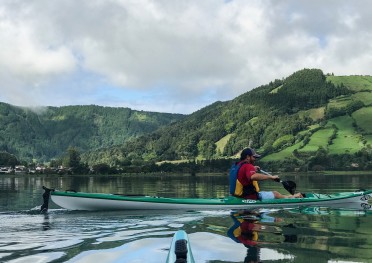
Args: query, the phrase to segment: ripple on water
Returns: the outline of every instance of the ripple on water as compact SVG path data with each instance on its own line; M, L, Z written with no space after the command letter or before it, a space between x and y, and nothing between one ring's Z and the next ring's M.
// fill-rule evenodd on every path
M35 255L23 256L17 258L12 260L6 261L9 263L21 263L40 262L51 262L51 261L59 259L66 255L66 253L62 252L51 252L47 253L40 253Z
M250 253L255 250L234 241L227 235L227 230L235 224L229 211L170 212L156 212L144 215L142 211L124 213L120 212L76 212L56 210L52 210L48 215L27 213L8 214L0 213L0 229L2 237L0 241L0 261L17 262L70 262L165 262L172 236L177 229L187 230L193 249L194 256L201 262L213 261L240 262ZM234 214L239 221L252 221L258 236L257 242L261 242L259 252L262 261L267 260L292 260L301 249L311 250L328 256L331 251L345 251L345 253L337 252L341 257L352 252L355 257L371 246L367 241L371 233L365 226L370 226L371 218L360 212L333 210L318 208L297 210L263 210L254 214L248 213ZM348 244L353 244L353 249L348 249Z

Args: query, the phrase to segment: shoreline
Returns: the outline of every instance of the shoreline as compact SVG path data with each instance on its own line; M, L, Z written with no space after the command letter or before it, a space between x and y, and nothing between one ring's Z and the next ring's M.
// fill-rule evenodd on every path
M56 174L21 174L23 173L17 174L0 174L0 179L3 175L4 177L31 176L40 176L63 177L84 176L95 177L100 176L98 177L105 176L115 177L140 176L167 176L165 177L174 176L186 176L190 177L211 176L227 176L230 174L227 172L195 173L196 174L180 172L176 172L164 173L156 172L154 173L132 173L110 174L62 174L64 175ZM353 175L365 175L372 174L372 170L370 171L320 171L314 172L316 171L300 172L272 172L272 174L301 175L301 174L314 175L344 175L348 174Z

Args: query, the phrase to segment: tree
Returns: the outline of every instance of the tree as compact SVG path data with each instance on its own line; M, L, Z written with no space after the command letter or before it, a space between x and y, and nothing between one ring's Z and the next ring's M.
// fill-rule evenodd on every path
M102 164L97 164L93 166L93 171L97 174L108 174L110 171L110 166L106 164L100 163Z
M77 149L73 147L69 147L67 152L68 152L67 158L65 160L65 165L71 169L73 173L83 173L87 172L88 168L88 165L86 164L81 163L81 160L80 153Z
M57 167L61 165L62 165L62 160L60 159L52 159L50 162L50 167Z
M0 152L0 165L12 166L13 167L19 163L18 159L13 155L6 152Z
M330 165L331 161L328 155L328 153L326 149L322 147L319 147L319 148L314 156L311 157L308 162L308 167L313 170L320 169L320 167L324 167L323 168Z

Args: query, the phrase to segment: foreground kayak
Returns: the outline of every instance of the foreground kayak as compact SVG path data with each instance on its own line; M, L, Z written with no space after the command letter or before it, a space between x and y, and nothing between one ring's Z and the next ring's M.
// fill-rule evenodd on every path
M365 209L369 207L368 200L372 194L372 190L352 192L344 192L332 194L323 194L307 193L305 198L283 199L265 200L263 201L237 198L232 196L224 198L169 198L153 196L129 196L113 194L95 193L89 193L70 191L66 191L50 190L51 200L60 207L71 210L174 210L178 209L189 210L217 209L250 210L260 208L289 208L305 206L309 207L320 206L338 208L347 208L350 206L355 207L355 204L360 205L360 209Z
M193 263L195 262L193 257L189 240L186 232L182 230L178 230L174 235L171 244L169 252L167 258L166 263L173 263L177 262L182 263Z

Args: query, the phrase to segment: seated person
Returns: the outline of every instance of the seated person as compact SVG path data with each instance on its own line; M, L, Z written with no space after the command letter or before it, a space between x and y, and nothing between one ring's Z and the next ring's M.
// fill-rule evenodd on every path
M278 180L279 178L277 175L269 176L258 172L260 167L254 166L255 160L261 157L251 148L247 148L242 151L239 163L242 164L238 172L237 177L235 188L234 196L243 198L247 199L260 200L276 199L287 198L299 198L303 197L301 193L297 193L293 195L284 195L276 191L260 191L257 181L268 180Z

